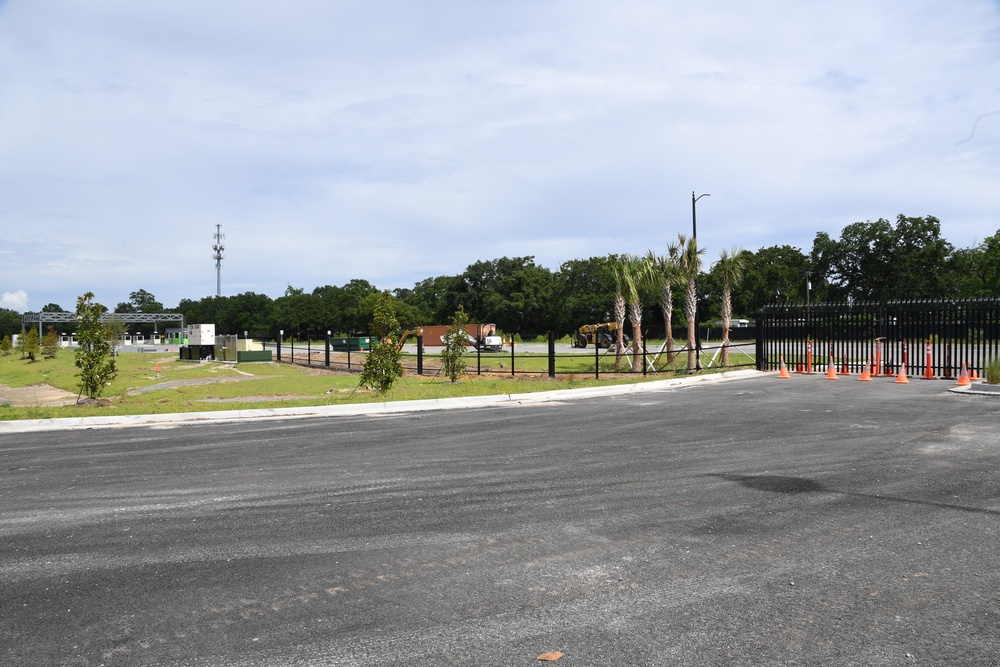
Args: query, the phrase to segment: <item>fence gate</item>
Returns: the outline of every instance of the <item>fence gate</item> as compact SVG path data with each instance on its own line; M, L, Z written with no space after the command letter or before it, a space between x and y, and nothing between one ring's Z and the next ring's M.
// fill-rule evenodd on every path
M757 364L759 370L777 370L782 359L793 372L812 363L815 368L825 368L832 358L838 370L845 366L852 372L859 372L864 364L879 364L878 373L896 374L904 362L909 375L949 379L958 376L963 362L967 364L968 371L982 375L987 364L1000 356L1000 298L958 300L917 300L875 303L856 302L805 304L777 304L765 306L758 321Z

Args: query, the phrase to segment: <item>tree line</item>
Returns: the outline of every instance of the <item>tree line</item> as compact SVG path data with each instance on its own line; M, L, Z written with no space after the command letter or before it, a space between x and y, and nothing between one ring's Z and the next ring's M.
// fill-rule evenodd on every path
M458 275L430 277L410 287L390 290L399 326L405 329L422 325L449 323L460 306L472 322L495 322L500 330L528 337L553 330L566 335L584 324L614 321L623 286L631 290L632 321L640 320L651 337L668 337L672 320L690 325L690 299L695 298L701 319L722 319L724 315L753 319L763 305L779 302L965 298L1000 294L1000 230L972 248L957 249L941 236L940 221L933 216L911 217L900 215L893 221L883 219L852 223L835 239L825 232L817 233L809 254L789 245L765 247L755 252L736 248L724 251L715 262L696 262L694 282L673 270L669 280L636 280L634 286L623 282L622 263L640 258L645 266L661 271L683 258L687 239L659 250L652 249L642 258L614 254L566 261L555 271L538 265L531 256L476 261ZM382 290L361 278L340 286L324 285L308 290L290 285L278 298L252 292L197 300L182 299L176 307L166 309L151 293L140 289L114 308L115 312L180 312L188 323L214 323L220 333L246 333L256 339L274 338L280 328L295 337L368 334ZM0 308L0 337L21 331L21 314ZM62 311L58 304L47 304L42 311ZM732 257L741 270L734 281ZM730 300L728 313L724 297L728 287ZM693 296L688 287L695 282Z

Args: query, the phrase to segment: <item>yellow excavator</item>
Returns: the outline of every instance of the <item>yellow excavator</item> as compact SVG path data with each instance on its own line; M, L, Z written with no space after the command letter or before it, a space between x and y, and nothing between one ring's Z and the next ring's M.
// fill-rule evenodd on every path
M606 323L588 324L579 327L574 338L573 347L578 348L585 348L590 344L598 348L611 348L615 346L616 342L618 327L617 322L604 322ZM627 345L629 341L629 337L623 333L623 344Z
M420 335L420 327L416 328L408 329L402 332L396 346L396 350L402 350L407 339Z

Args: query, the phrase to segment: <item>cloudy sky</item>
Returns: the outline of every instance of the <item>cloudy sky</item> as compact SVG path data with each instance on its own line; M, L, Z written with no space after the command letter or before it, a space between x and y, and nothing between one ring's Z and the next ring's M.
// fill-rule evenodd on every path
M0 306L22 311L56 303L70 310L85 290L110 307L143 288L167 306L216 294L213 235L220 224L225 246L221 280L224 296L250 291L278 297L290 286L307 289L362 278L381 288L409 287L427 277L458 274L475 261L528 254L553 271L569 259L660 249L691 227L691 194L711 193L697 203L698 237L710 261L724 248L790 244L808 252L818 231L838 235L851 222L903 215L940 217L944 237L960 248L972 246L1000 230L1000 8L998 0L842 0L835 2L712 0L694 4L656 0L300 0L270 1L0 0Z

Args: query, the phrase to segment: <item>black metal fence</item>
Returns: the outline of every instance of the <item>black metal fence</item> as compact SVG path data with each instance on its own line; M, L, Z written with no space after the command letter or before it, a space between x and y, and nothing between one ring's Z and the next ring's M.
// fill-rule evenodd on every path
M564 344L557 347L555 334L550 334L543 343L506 343L503 352L467 351L464 356L467 375L538 375L551 377L574 375L600 378L633 374L665 376L715 369L721 365L722 344L699 339L695 352L695 368L689 371L687 367L688 352L684 340L678 338L672 352L665 350L661 344L650 346L645 339L640 341L637 364L633 345L627 345L616 370L616 349L588 347L579 351ZM292 340L282 342L277 340L264 342L266 349L274 350L274 361L359 373L363 369L366 353L353 347L338 349L328 341ZM416 352L405 351L402 356L403 370L420 375L434 376L440 373L440 347L424 347L419 339ZM753 329L743 329L735 336L729 350L730 362L727 368L753 368L756 364L753 345Z
M964 362L969 373L983 374L986 364L1000 356L1000 297L944 301L916 300L881 303L858 303L783 304L766 306L758 320L757 361L759 370L777 370L782 359L792 371L826 366L832 359L838 369L845 366L857 373L865 363L883 374L897 374L905 362L908 375L949 379L958 376Z

